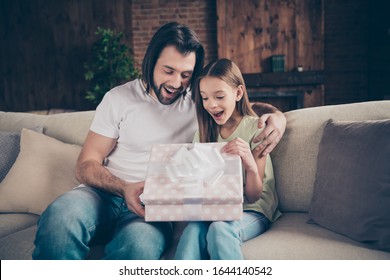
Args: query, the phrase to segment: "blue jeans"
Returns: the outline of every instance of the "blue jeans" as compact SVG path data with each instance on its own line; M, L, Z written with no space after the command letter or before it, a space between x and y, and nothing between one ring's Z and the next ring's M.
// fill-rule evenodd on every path
M226 221L204 222L190 222L184 230L176 250L175 259L190 260L202 259L223 260L242 260L243 256L241 250L241 246L243 242L255 237L268 230L271 223L263 214L249 211L243 213L243 218L238 221Z
M88 255L91 243L99 239L106 242L104 259L159 259L166 248L169 244L172 237L172 223L148 223L128 209L123 198L111 194L94 188L84 186L66 193L53 202L44 212L39 219L33 255L33 259L85 259Z

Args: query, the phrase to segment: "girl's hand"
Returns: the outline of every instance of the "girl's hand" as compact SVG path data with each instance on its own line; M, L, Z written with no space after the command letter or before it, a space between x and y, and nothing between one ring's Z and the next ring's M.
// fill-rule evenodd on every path
M237 138L227 143L221 150L221 151L229 154L233 154L238 155L241 157L242 161L244 167L247 172L252 172L257 173L258 171L257 165L249 145L248 143L240 138Z

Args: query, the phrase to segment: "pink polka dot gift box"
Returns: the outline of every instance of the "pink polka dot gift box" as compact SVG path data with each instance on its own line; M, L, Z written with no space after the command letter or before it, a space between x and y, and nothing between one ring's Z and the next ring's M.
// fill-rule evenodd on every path
M196 143L192 144L153 144L145 182L144 192L140 197L145 206L145 221L197 221L238 220L242 218L243 208L243 171L240 157L220 152L220 149L227 143Z

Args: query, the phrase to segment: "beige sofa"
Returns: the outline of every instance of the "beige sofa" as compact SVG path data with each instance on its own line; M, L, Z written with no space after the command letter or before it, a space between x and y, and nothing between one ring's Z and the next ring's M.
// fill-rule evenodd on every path
M390 252L375 249L370 245L354 240L345 235L311 222L309 212L311 205L316 177L317 157L326 122L330 119L345 121L357 121L390 119L390 100L301 109L285 113L288 123L284 137L271 155L273 160L277 187L280 203L279 207L283 214L266 233L243 244L244 257L250 259L390 259ZM50 176L57 172L51 169L61 170L72 164L79 147L83 142L94 114L94 111L48 115L40 115L24 113L14 113L0 112L0 131L11 131L18 132L23 128L43 127L43 133L51 138L39 138L36 133L28 133L24 130L24 142L20 149L25 153L33 149L42 154L54 149L60 150L63 154L36 155L36 163L21 163L22 158L16 160L19 166L11 169L14 178L5 178L0 185L0 259L31 259L37 221L46 204L60 194L72 188L73 178L69 178L69 182L52 192L37 184L47 184L55 189L65 177L53 176L52 181L35 182L35 176L15 173L19 170L34 169L34 173L39 177L42 169L48 169ZM90 258L97 258L102 254L102 245L93 248ZM62 157L67 161L57 167L52 161ZM43 143L44 149L37 144L30 149L35 142ZM166 258L170 258L174 248L172 247ZM79 145L68 146L62 142ZM176 240L181 232L177 231L175 236ZM65 170L63 175L73 170ZM38 198L44 195L43 201ZM33 207L38 203L40 207Z

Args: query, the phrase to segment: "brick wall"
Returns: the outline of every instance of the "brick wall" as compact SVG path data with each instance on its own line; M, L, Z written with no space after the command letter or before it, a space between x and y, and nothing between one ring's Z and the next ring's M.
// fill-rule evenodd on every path
M155 31L162 25L169 22L174 21L184 24L195 30L204 46L206 54L205 58L206 63L217 58L216 9L216 1L200 0L196 1L190 0L177 0L173 1L163 0L132 0L132 7L133 49L136 63L140 69L142 62L148 44Z

